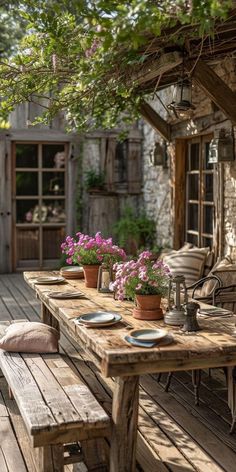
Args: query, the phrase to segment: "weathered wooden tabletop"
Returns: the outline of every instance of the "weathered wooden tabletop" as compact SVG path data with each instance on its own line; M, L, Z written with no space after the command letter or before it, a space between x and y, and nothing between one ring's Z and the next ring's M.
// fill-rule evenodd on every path
M236 316L225 318L199 318L199 324L202 329L198 333L185 334L178 328L169 327L164 324L163 320L150 322L137 320L132 317L133 304L129 302L120 302L114 299L112 294L103 294L94 289L85 288L84 280L70 280L58 285L35 285L35 278L46 273L40 272L25 272L24 276L26 281L36 292L42 303L42 319L45 323L63 326L72 337L91 355L104 376L117 377L112 402L112 426L110 456L110 472L135 472L139 392L139 375L148 373L198 369L208 367L231 366L236 365L236 337L234 330ZM129 333L130 327L136 328L151 327L164 327L173 334L174 342L168 345L151 348L141 348L132 346L123 339ZM121 314L124 321L105 329L101 328L91 328L76 324L73 320L82 314L95 311L113 311ZM48 297L49 291L67 291L73 288L85 294L85 299L58 300ZM55 271L50 274L55 276Z
M192 334L183 334L179 328L172 327L165 325L163 320L157 321L148 321L137 320L132 317L133 304L129 302L120 302L114 299L112 295L99 293L96 289L89 289L85 287L84 280L70 280L65 283L56 285L34 285L34 279L39 273L25 272L25 279L36 291L40 299L50 311L68 330L77 340L81 340L88 350L95 355L98 364L102 372L106 376L134 375L152 372L173 370L184 370L196 368L211 367L225 365L232 365L236 363L236 335L233 334L236 316L227 318L199 318L199 324L203 330ZM173 334L174 342L169 345L151 348L141 348L132 346L126 342L124 338L129 332L127 324L135 328L148 327L163 327ZM117 312L122 315L124 322L108 328L89 328L74 323L73 319L82 314L100 310ZM67 291L75 288L86 295L86 299L57 300L48 297L49 291Z

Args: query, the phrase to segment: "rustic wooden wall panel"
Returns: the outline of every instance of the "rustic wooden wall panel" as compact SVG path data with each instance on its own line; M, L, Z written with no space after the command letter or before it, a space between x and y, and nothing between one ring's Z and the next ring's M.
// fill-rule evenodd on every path
M0 141L0 273L10 272L12 263L11 260L11 177L11 155L10 142L3 136Z
M142 178L141 145L140 140L132 140L130 139L128 143L128 193L135 194L140 193L141 190Z
M184 236L185 214L185 188L186 174L185 170L186 166L186 146L187 144L185 140L177 139L176 142L176 147L174 164L173 183L173 195L174 217L174 234L173 243L174 249L179 249L183 243Z

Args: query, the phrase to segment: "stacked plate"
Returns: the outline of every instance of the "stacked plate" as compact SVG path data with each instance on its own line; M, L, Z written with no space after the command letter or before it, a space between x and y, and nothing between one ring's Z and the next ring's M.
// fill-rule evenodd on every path
M89 327L93 327L95 328L100 327L104 327L113 325L119 322L123 318L118 313L112 312L92 312L80 316L74 320L75 323Z
M129 335L125 336L125 340L131 344L135 346L142 347L154 347L157 345L163 345L170 344L173 340L173 336L164 329L159 329L145 328L143 329L137 329L130 331Z
M60 269L60 273L64 278L69 279L79 279L84 278L84 272L82 267L78 266L65 266L67 267L63 267Z

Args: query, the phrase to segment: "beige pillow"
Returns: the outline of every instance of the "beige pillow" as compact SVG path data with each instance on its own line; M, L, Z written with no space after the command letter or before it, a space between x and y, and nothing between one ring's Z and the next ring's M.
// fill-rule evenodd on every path
M206 258L209 248L190 248L192 249L177 251L172 253L168 255L164 256L163 260L169 268L172 275L183 274L185 277L186 286L190 286L201 278L203 273Z
M230 273L227 272L229 276L229 280L222 280L224 279L223 272L227 271L235 266L236 269L236 264L232 264L232 259L228 256L227 256L220 261L217 261L210 272L208 273L208 277L212 275L217 275L222 281L224 286L232 284L231 283L230 278ZM200 291L199 296L204 297L211 295L215 287L219 284L216 283L218 282L213 279L208 281L204 283Z
M205 277L209 274L212 269L213 264L214 260L214 255L215 257L214 251L209 251L206 257L204 268L203 275L203 277Z
M29 322L25 322L13 323L6 329L4 336L0 340L0 349L2 349L11 352L40 353L53 353L58 352L59 348L58 345L58 341L60 336L58 331L52 327L42 323L38 322Z

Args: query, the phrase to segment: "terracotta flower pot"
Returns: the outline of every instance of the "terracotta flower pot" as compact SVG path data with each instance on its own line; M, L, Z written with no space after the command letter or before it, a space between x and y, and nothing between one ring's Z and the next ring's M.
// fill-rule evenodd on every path
M89 288L97 288L97 286L98 274L100 265L98 264L94 265L83 265L85 281L85 286Z
M138 293L135 297L137 308L147 310L152 310L158 308L160 308L161 298L161 296L159 295L138 295Z
M163 318L163 312L161 308L159 308L151 310L145 310L135 307L133 310L133 317L137 319L144 320L158 320Z
M163 312L161 308L160 307L161 300L161 296L157 295L136 295L135 300L136 306L133 310L133 314L134 318L146 320L153 320L162 319L163 317Z

